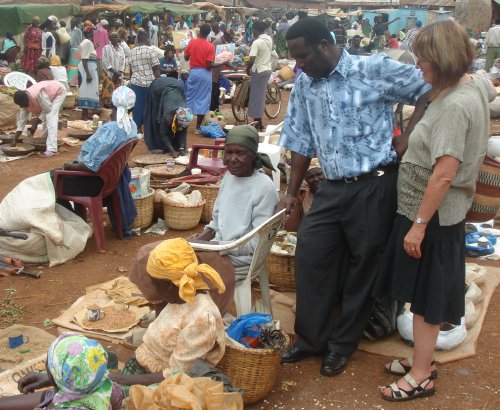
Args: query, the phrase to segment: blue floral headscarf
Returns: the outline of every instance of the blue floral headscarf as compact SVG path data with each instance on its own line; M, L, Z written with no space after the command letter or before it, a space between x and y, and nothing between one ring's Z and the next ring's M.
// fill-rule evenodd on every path
M98 410L108 410L110 406L112 389L112 382L108 379L107 360L107 354L103 347L96 341L75 333L62 333L50 346L47 357L47 366L58 388L52 402L56 409L72 408Z

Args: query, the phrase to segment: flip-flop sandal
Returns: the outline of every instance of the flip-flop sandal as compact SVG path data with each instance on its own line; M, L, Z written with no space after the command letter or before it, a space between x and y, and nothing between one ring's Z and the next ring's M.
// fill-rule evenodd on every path
M383 370L387 373L398 376L403 376L410 372L412 365L411 359L408 359L409 365L402 364L402 360L395 359L390 363L388 369L385 365ZM432 371L430 376L431 380L437 379L438 375L437 369ZM431 366L437 365L434 359L431 363Z
M434 387L426 389L426 388L432 381L431 376L430 376L419 383L412 377L410 373L408 373L403 377L413 389L408 391L397 386L397 381L385 387L391 389L391 396L387 396L381 391L382 398L387 401L395 402L402 401L407 401L419 398L431 396L435 394L436 390Z
M46 158L58 155L58 153L56 152L50 151L48 150L44 152L41 156Z

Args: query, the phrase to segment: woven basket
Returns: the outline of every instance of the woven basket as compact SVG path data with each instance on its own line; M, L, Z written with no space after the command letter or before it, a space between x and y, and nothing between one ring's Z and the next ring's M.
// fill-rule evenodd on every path
M199 190L206 202L203 208L201 217L201 221L206 223L210 222L212 218L212 214L214 206L219 190L220 186L206 185L196 185L191 185L194 190Z
M480 168L479 175L476 184L476 192L473 203L467 215L467 222L484 222L493 219L500 209L500 163L494 160L492 157L486 156Z
M189 230L195 228L199 224L205 200L203 200L201 204L197 206L188 207L182 206L176 206L169 203L163 203L164 219L168 228L176 230Z
M66 95L66 96L63 103L63 108L67 109L74 108L76 104L77 96L76 94L72 92L68 92Z
M227 375L231 381L231 385L244 389L243 400L245 405L256 403L266 397L275 384L280 366L280 360L281 352L273 349L258 349L244 348L237 346L226 344L225 353L222 359L217 366L223 374ZM290 340L287 336L287 345L289 345Z
M140 229L145 228L150 226L153 220L154 190L150 188L150 192L147 196L140 198L133 198L137 211L137 215L133 222L132 229Z
M295 282L294 255L285 255L270 253L269 254L266 261L266 267L270 284L280 288L295 290L296 286Z

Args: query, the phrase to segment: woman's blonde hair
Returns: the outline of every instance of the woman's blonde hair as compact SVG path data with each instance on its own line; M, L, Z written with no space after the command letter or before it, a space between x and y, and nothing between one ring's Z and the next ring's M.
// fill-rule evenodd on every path
M447 20L428 25L421 29L414 41L412 47L414 53L418 59L432 64L433 75L431 95L435 97L437 95L446 88L456 85L462 76L470 70L473 61L474 55L470 40L465 30L458 24L451 20Z

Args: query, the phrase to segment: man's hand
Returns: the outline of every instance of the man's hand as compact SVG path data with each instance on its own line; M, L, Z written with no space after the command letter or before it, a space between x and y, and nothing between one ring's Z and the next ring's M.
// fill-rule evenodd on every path
M32 393L36 390L50 386L50 383L48 375L44 373L30 372L18 381L18 389L21 393L25 394Z
M286 222L290 215L296 203L296 197L291 195L286 194L280 201L277 205L276 208L276 212L281 211L279 210L285 209L285 222Z
M93 82L91 81L93 80L91 75L89 74L87 74L86 78L86 82L89 83Z

